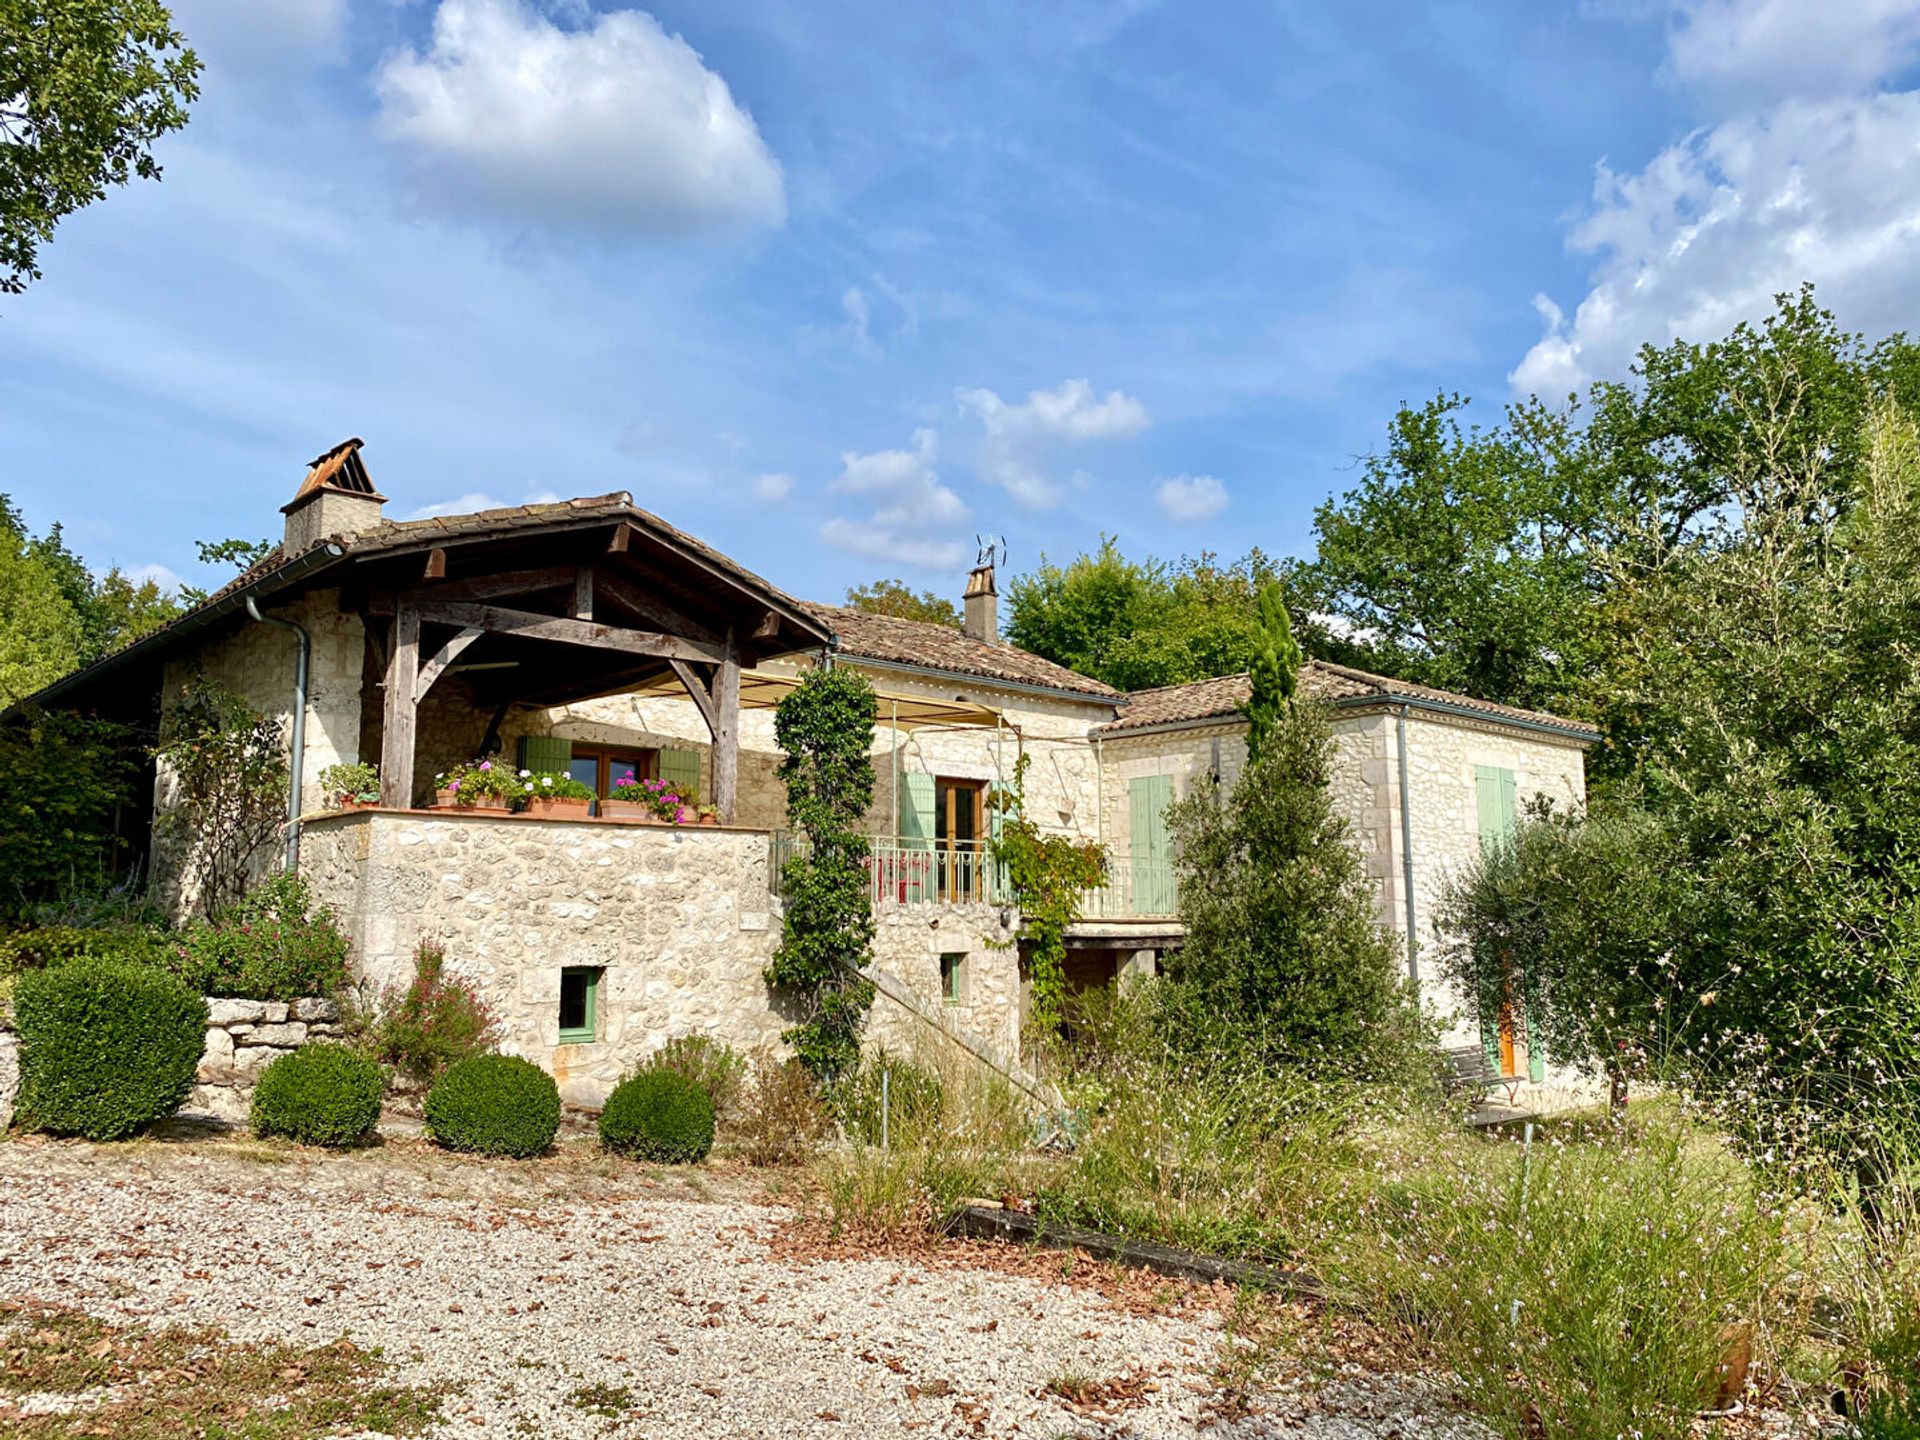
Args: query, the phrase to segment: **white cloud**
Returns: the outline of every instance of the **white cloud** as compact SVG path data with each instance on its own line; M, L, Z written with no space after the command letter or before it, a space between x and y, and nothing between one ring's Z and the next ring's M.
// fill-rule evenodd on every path
M485 492L469 492L443 502L431 503L408 512L400 518L411 520L466 514L521 505L555 503L565 498L551 491L541 491L529 494L518 500L504 500Z
M150 581L164 591L178 591L184 583L183 577L163 564L152 563L128 568L123 572L126 578L137 586Z
M766 503L777 503L785 500L792 492L795 482L793 476L782 473L768 473L757 476L752 483L752 491L756 499Z
M957 494L940 480L937 469L938 435L932 428L916 430L911 449L843 453L841 474L830 487L837 493L873 498L876 507L864 521L835 516L823 525L820 538L838 548L866 556L929 568L953 568L966 559L966 545L944 533L967 517L967 507Z
M1860 7L1792 6L1773 0L1701 0L1683 7L1684 24L1673 35L1673 69L1705 85L1733 84L1763 91L1777 69L1784 84L1791 56L1804 49L1808 62L1796 82L1814 92L1729 116L1670 145L1635 174L1597 166L1592 203L1569 231L1570 249L1597 257L1589 289L1569 316L1550 296L1535 297L1544 332L1508 377L1516 391L1559 396L1599 376L1622 376L1641 343L1720 337L1742 320L1756 321L1771 311L1774 295L1814 281L1822 301L1846 322L1882 331L1913 326L1920 311L1920 93L1871 89L1920 37L1920 4L1864 0ZM1826 29L1845 32L1844 52L1827 48ZM1857 52L1873 52L1872 63L1841 63ZM1825 93L1849 85L1863 93Z
M262 66L278 67L290 61L331 63L343 58L347 13L347 0L173 0L171 11L176 26L203 59L236 77L245 78L246 72Z
M375 76L383 133L412 152L428 177L458 204L490 212L611 228L680 233L782 221L786 212L782 173L749 115L693 48L641 10L602 13L590 27L563 29L519 0L440 0L427 52L406 49L385 59Z
M1022 403L1009 403L992 390L981 388L957 392L961 407L979 418L985 433L980 466L983 477L1006 490L1024 508L1036 510L1058 505L1066 489L1052 477L1052 461L1059 450L1069 445L1131 438L1148 428L1150 418L1138 400L1116 389L1099 398L1086 379L1068 379L1053 390L1033 390Z
M1161 481L1156 489L1156 500L1161 513L1170 520L1177 522L1190 522L1208 519L1220 514L1228 505L1228 495L1225 485L1215 477L1203 475L1183 475Z
M1679 0L1669 34L1669 71L1680 82L1734 102L1861 93L1913 61L1920 46L1920 6L1909 0L1701 0Z
M871 332L871 317L870 306L865 294L858 285L847 287L841 298L842 311L846 317L843 332L857 352L870 358L877 357L881 351Z
M1126 438L1146 430L1150 419L1139 401L1116 389L1098 398L1086 379L1069 379L1051 391L1033 390L1021 404L1009 404L995 392L986 388L961 391L958 398L963 406L979 415L989 434L1049 438L1074 442Z

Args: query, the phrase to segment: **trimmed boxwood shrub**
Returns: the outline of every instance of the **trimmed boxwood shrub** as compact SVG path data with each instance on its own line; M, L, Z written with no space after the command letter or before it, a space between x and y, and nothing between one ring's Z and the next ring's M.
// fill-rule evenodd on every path
M489 1155L528 1157L542 1153L552 1144L558 1129L562 1106L553 1077L523 1058L499 1055L484 1055L462 1060L449 1067L428 1093L423 1110L429 1135L445 1148Z
M696 1081L672 1069L654 1065L634 1073L617 1085L606 1101L599 1120L600 1139L608 1149L643 1160L677 1164L699 1162L710 1152L714 1137L714 1107L707 1090Z
M375 1062L340 1045L312 1044L277 1059L265 1068L256 1084L251 1102L250 1125L256 1137L282 1136L310 1145L341 1147L367 1136L378 1121L384 1084L383 1072Z
M14 992L15 1024L19 1034L20 1090L16 1117L24 1127L100 1140L125 1138L174 1113L189 1095L204 1047L208 1015L206 1003L179 980L164 972L99 959L81 959L21 976Z

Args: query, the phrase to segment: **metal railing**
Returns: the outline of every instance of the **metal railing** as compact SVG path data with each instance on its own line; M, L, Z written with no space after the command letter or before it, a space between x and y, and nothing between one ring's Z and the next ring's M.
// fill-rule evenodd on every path
M1014 901L984 842L946 842L916 837L868 836L869 853L864 863L869 879L869 900L877 908L973 903L1010 904ZM1084 919L1156 918L1172 916L1177 910L1172 863L1109 852L1105 885L1083 892L1080 913ZM783 898L783 870L786 860L805 851L805 837L778 829L771 836L769 882L773 895Z

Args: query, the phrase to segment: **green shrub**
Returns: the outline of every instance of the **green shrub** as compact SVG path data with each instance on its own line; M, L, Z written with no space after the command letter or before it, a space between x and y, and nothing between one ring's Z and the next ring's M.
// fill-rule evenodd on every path
M599 1120L600 1139L608 1149L637 1159L674 1164L699 1162L711 1151L714 1135L714 1107L708 1092L696 1081L673 1069L651 1064L623 1080L608 1097Z
M306 1144L336 1147L350 1144L370 1133L378 1120L384 1083L378 1064L339 1045L313 1044L271 1062L259 1077L251 1102L250 1125L256 1137L283 1136Z
M944 1102L940 1078L919 1065L880 1050L864 1058L855 1070L837 1080L832 1089L832 1107L850 1138L869 1144L879 1144L882 1138L883 1083L889 1117L886 1129L891 1144L913 1144L939 1127Z
M0 935L0 975L52 968L83 958L108 960L143 968L177 970L181 959L180 939L155 926L51 926Z
M368 1042L375 1057L415 1081L431 1081L451 1064L473 1056L493 1052L500 1035L494 1015L471 984L446 974L444 950L429 942L421 942L416 951L414 976L406 989L384 991L368 1032Z
M742 1097L747 1063L745 1057L726 1045L703 1035L674 1037L648 1061L649 1067L673 1070L699 1083L711 1099L717 1124L723 1123L737 1112Z
M429 1092L424 1107L427 1132L439 1144L451 1150L522 1158L538 1155L550 1147L557 1133L562 1108L554 1078L526 1059L497 1055L481 1055L462 1060L449 1067Z
M208 1017L206 1003L175 978L154 970L99 959L82 959L20 977L14 996L15 1021L20 1037L19 1122L26 1127L102 1140L126 1137L175 1112L191 1090L204 1045Z
M209 995L279 1001L332 994L347 984L349 942L337 926L330 908L315 902L305 880L296 873L281 872L264 881L237 903L223 908L211 923L196 925L185 934L181 973L190 985Z

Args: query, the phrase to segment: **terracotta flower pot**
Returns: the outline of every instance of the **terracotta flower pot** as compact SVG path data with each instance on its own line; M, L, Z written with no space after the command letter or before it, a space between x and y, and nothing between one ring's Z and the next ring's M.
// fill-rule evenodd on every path
M590 802L584 798L537 796L528 799L525 813L534 818L552 820L583 820L589 818Z
M699 824L706 826L718 826L720 822L718 815L703 815L699 817Z
M436 791L436 807L494 815L511 813L511 802L502 797L482 796L469 803L460 803L456 792L449 790Z
M639 821L646 823L659 823L658 817L650 806L634 801L608 799L602 801L600 807L601 819Z

